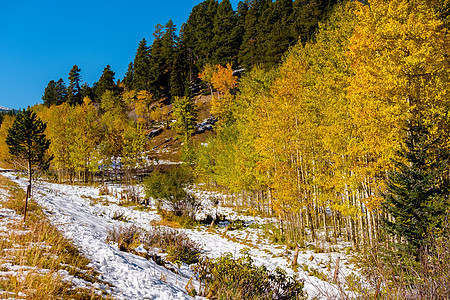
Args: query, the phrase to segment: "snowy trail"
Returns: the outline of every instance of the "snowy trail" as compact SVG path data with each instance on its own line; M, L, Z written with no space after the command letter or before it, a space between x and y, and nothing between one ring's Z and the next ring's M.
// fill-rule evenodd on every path
M102 274L102 280L112 285L110 290L111 294L119 299L194 299L185 293L184 288L190 278L181 277L154 263L139 256L120 251L117 246L106 243L107 231L121 223L113 220L103 214L99 214L102 208L98 205L90 206L87 199L80 195L89 195L98 197L98 189L86 187L81 188L56 184L41 183L34 191L37 195L33 198L48 211L51 219L64 233L66 237L70 238L86 257L91 260L92 265ZM9 172L6 176L25 187L26 183ZM147 218L139 218L142 224ZM151 217L146 220L151 221ZM161 280L163 276L165 281Z
M80 250L91 262L101 275L101 279L110 284L109 292L119 299L194 299L186 294L185 288L192 274L186 265L181 266L180 276L142 257L119 250L117 246L106 242L107 234L113 227L135 225L148 230L151 221L160 220L160 216L153 210L142 211L127 207L117 205L118 198L110 196L99 196L99 188L39 182L33 188L34 198L45 210L51 220ZM288 256L279 254L286 252L286 247L273 244L260 238L257 229L251 229L230 231L224 238L224 227L212 233L205 226L194 229L180 229L204 249L204 254L214 259L227 252L237 257L242 249L249 248L251 257L256 265L264 265L270 270L280 267L290 275L295 274ZM303 250L299 255L298 259L301 269L303 265L332 277L335 269L331 268L339 255L343 259L342 252L316 253L311 250ZM301 271L296 274L305 281L304 291L308 294L308 299L340 299L342 295L339 289L335 286L314 276L309 276L306 271ZM24 179L17 178L13 172L3 174L25 188L27 183ZM352 270L342 265L341 279ZM128 222L114 220L113 215L122 215ZM232 215L232 217L255 221L257 218ZM247 245L240 242L245 239L246 233L250 232ZM198 290L198 282L193 280L194 287ZM224 208L220 213L224 213L229 208ZM204 212L211 213L206 206Z

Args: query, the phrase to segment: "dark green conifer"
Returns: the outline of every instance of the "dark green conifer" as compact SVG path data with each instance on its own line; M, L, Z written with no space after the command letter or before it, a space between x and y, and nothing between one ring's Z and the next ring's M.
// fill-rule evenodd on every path
M170 90L171 92L171 80L172 72L174 69L174 61L177 51L178 38L176 34L176 27L171 19L169 20L163 28L159 23L156 27L154 35L154 41L151 48L152 86L153 88L151 92L157 97L164 97L170 99L171 97Z
M387 189L383 196L385 200L384 207L387 212L394 220L384 219L383 225L387 232L405 240L408 248L417 256L424 250L427 238L442 227L444 218L449 208L449 186L448 175L449 151L443 147L439 140L431 138L428 128L421 123L409 124L403 148L398 152L395 162L396 169L388 174Z
M28 109L17 115L11 127L8 131L6 139L6 143L9 147L9 151L12 156L24 161L27 165L29 178L29 183L25 205L24 216L24 223L26 219L27 204L31 191L33 168L36 167L43 170L48 170L50 162L53 158L46 155L46 153L50 145L50 141L46 138L45 134L46 124L41 121L33 111L28 106Z
M240 45L238 44L239 38L237 35L238 33L235 29L237 20L231 4L228 0L222 0L218 6L216 15L214 16L213 38L211 42L213 47L212 57L209 61L210 63L224 65L227 63L233 63L236 59Z
M110 65L107 65L104 69L100 78L96 85L95 90L95 99L100 100L103 93L107 90L109 90L115 92L117 87L116 88L115 80L114 75L115 77L115 72L112 71Z
M52 105L59 105L66 101L67 99L67 93L66 95L67 90L64 82L62 78L61 78L56 82L53 80L50 81L44 91L44 95L42 96L43 104L47 106L48 107Z
M70 71L69 74L69 85L67 89L67 102L71 105L75 105L80 104L82 103L81 84L82 80L80 75L80 71L81 71L75 64Z
M238 56L238 60L242 67L250 67L256 64L260 63L260 57L259 52L265 38L264 36L259 34L259 31L262 30L261 16L267 8L268 9L270 1L264 0L254 0L249 3L249 8L245 16L245 21L244 28L245 30L240 47L240 51ZM260 41L261 37L264 40Z
M131 90L133 89L134 81L134 66L132 62L128 65L128 66L127 70L122 81L126 89Z
M133 64L133 78L134 80L133 89L137 91L144 90L149 90L150 84L150 50L147 44L146 39L143 39L140 43L136 52L136 55Z

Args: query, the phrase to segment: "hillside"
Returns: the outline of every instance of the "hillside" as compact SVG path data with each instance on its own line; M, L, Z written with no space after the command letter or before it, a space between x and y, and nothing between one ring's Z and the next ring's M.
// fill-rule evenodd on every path
M162 162L172 162L181 163L181 155L182 141L174 129L170 127L162 125L159 125L150 131L151 139L151 149L155 151L155 155L156 159ZM196 143L202 143L204 142L213 135L213 118L210 112L211 104L211 96L198 95L194 97L194 101L198 110L197 123L197 129L192 138ZM172 104L162 106L162 110L168 111L170 116L172 112Z

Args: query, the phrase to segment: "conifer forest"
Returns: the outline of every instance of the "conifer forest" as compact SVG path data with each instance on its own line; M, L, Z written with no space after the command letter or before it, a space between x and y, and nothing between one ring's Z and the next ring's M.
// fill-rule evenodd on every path
M372 0L368 1L304 0L242 0L234 9L228 0L205 0L193 7L187 20L179 28L170 20L155 27L152 41L141 40L123 78L117 78L110 65L106 65L101 76L93 85L83 82L82 72L90 66L74 65L68 72L68 77L52 80L42 87L42 103L22 111L0 115L0 160L4 169L23 170L31 189L32 179L75 186L107 186L112 184L126 187L125 200L140 206L149 206L149 199L156 199L158 213L167 221L190 227L206 222L210 229L224 220L217 213L219 203L246 215L271 221L261 225L266 239L281 245L296 256L313 245L318 252L331 251L332 245L346 244L358 269L358 285L348 278L344 289L334 299L450 299L449 227L450 205L450 0ZM300 286L307 283L274 276L269 286L278 286L278 292L251 292L226 282L225 275L214 268L231 257L208 261L192 261L200 287L187 292L191 296L201 295L209 299L303 299L312 295ZM202 220L195 216L202 205L191 190L201 190L215 193L216 214ZM22 113L38 119L39 137L34 141L35 155L24 151L32 125L20 126ZM263 278L261 269L235 271L243 278ZM308 272L305 267L298 268L295 256L293 272ZM337 265L332 283L337 285ZM125 248L133 254L130 241ZM237 265L251 263L235 260Z

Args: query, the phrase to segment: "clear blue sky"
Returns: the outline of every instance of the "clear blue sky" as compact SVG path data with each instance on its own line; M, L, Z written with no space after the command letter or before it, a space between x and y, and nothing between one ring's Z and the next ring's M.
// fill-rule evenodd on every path
M109 64L116 75L116 79L122 79L129 63L133 60L139 41L145 38L151 43L155 25L159 23L163 25L171 18L179 29L187 19L193 7L203 1L199 0L141 1L135 0L119 1L113 0L69 1L28 0L22 1L0 0L0 106L18 109L42 102L41 97L49 81L63 78L67 85L68 72L75 63L80 68L83 81L91 85L98 80L105 66ZM234 10L239 0L231 0Z

